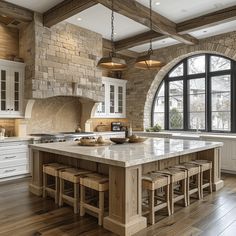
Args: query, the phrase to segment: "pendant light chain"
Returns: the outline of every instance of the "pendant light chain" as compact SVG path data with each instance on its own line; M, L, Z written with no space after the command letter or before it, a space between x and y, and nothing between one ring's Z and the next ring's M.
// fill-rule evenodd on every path
M114 40L114 0L112 0L112 4L111 9L112 9L111 18L111 37L112 51L112 55L115 55Z
M152 0L149 0L150 15L150 29L151 31L153 26L152 19ZM152 39L150 39L150 47L148 53L151 54L152 54L153 50L152 45Z

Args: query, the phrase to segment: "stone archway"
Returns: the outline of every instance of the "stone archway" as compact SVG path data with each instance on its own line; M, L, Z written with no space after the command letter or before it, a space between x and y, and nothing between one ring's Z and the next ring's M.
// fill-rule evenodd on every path
M170 56L169 61L157 74L152 82L147 94L145 103L144 108L144 115L143 124L144 130L146 127L150 127L151 123L151 118L152 106L155 95L158 88L160 84L166 75L171 69L172 68L182 60L190 56L199 54L204 53L209 53L224 56L229 58L230 59L235 60L236 58L236 54L235 49L233 49L221 46L221 47L216 48L218 49L214 51L206 50L199 50L195 49L195 50L190 52L187 50L184 52L182 52L182 55L178 55L178 51L177 53ZM214 48L214 45L207 44L209 49L210 48Z

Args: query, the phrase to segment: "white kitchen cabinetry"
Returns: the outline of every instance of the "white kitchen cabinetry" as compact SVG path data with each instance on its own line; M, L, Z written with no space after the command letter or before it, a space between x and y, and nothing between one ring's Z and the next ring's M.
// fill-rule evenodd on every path
M127 81L126 80L116 79L108 77L102 77L102 81L105 91L105 101L99 104L95 113L95 117L110 118L125 118L126 116L126 85Z
M4 181L7 178L13 178L17 176L29 174L29 150L28 146L29 142L27 141L22 141L20 142L5 142L0 144L0 181Z
M0 118L18 118L23 117L23 92L24 76L25 64L23 63L16 62L4 60L0 60Z

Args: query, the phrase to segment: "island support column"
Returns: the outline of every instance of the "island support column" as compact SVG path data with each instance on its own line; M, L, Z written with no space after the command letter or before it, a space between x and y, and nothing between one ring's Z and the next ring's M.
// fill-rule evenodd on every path
M145 217L142 217L142 169L141 164L137 166L131 167L126 168L114 166L109 166L109 216L104 218L104 228L105 228L119 235L123 236L132 235L137 232L147 227L147 221Z

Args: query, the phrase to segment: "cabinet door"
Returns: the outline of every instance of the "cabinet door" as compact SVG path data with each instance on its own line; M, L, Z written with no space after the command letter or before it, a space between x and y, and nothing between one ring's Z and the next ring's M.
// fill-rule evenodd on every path
M125 86L123 85L117 85L116 88L116 113L118 117L125 117Z
M10 117L8 118L20 117L22 116L23 94L23 81L24 71L21 69L17 69L11 68L6 66L6 67L0 65L0 113L1 117Z
M21 115L22 107L22 96L23 90L22 71L18 70L14 70L12 71L11 88L11 108L12 114L17 115Z
M0 92L1 90L0 97L1 102L0 105L0 113L3 115L7 115L5 114L9 113L11 104L10 97L11 97L10 86L11 82L10 77L10 70L6 67L1 66L0 69Z

